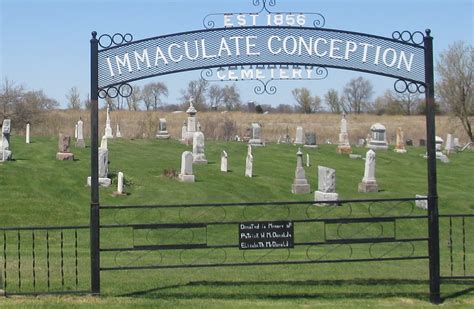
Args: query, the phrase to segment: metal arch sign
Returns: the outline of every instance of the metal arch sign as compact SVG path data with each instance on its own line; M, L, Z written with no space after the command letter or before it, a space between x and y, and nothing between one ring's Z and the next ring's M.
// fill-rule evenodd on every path
M99 50L98 60L99 78L99 88L103 89L150 77L192 70L238 66L299 65L323 68L337 68L365 72L387 76L419 84L425 84L423 35L418 31L420 38L417 43L411 34L409 40L402 40L400 33L399 40L360 33L328 29L282 26L252 26L210 29L166 35L137 41L127 42L127 36L123 37L117 45ZM253 79L258 79L257 72L246 72ZM296 77L302 78L307 72L303 69ZM235 79L242 79L246 76L240 76ZM225 79L221 74L218 79Z

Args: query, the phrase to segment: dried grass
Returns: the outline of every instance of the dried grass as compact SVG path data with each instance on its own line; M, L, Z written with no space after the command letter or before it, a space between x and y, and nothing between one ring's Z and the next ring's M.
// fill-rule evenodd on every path
M327 140L337 143L339 130L340 115L327 113L311 114L261 114L237 112L198 112L197 118L207 139L218 140L226 140L235 135L243 136L252 122L259 122L262 126L262 136L265 141L270 142L277 141L279 136L284 135L288 131L290 136L294 138L296 126L302 126L306 132L316 132L318 143L323 143ZM182 124L188 118L185 112L175 113L136 111L113 111L111 115L112 128L115 133L117 122L123 137L132 139L141 138L154 138L158 128L159 118L167 118L167 129L173 138L180 138ZM353 144L360 138L366 137L372 124L378 122L384 124L387 129L387 140L394 145L396 137L396 128L400 127L404 130L405 138L414 140L417 145L418 140L426 137L426 124L424 116L381 116L365 114L356 115L352 114L347 116L350 140ZM65 110L55 110L46 115L45 120L32 129L32 135L53 136L63 133L73 136L75 123L81 116L85 124L84 133L86 137L90 136L90 115L88 111ZM467 142L468 138L458 119L448 116L436 116L436 134L445 139L448 132L459 138L462 143ZM100 135L104 133L106 113L101 110L99 116ZM17 134L24 134L24 132L17 132Z

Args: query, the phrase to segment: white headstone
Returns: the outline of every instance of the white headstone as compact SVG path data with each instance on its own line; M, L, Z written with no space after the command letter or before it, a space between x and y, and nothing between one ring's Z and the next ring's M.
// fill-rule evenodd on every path
M318 166L318 188L314 195L314 201L331 201L338 200L338 195L336 192L336 171L330 168L322 166Z
M78 126L76 122L74 134L74 137L77 141L78 135Z
M394 151L398 153L406 153L404 138L404 133L401 127L398 127L397 130L396 139L396 143Z
M10 160L12 155L12 153L10 149L10 144L9 139L10 141L11 124L11 120L9 119L5 119L3 120L2 131L2 135L0 151L1 151L0 160L3 161Z
M376 156L375 152L371 149L366 153L364 176L361 183L359 183L359 186L358 191L361 192L378 192L378 186L376 182L375 173L375 167L376 163L375 160Z
M116 136L117 138L121 138L122 136L120 130L119 124L117 122L116 127Z
M159 121L159 127L156 136L157 139L169 139L170 137L170 136L167 130L167 126L166 119L164 118L160 118Z
M338 153L343 154L348 154L352 153L352 150L350 145L349 140L347 129L347 124L346 115L347 114L343 113L342 118L340 122L340 127L339 140L337 150Z
M187 138L187 125L186 121L184 121L181 132L181 141L184 142Z
M85 145L83 131L83 122L81 118L77 123L76 125L77 129L77 134L76 147L79 148L85 148Z
M30 125L29 121L26 125L26 144L29 144L30 142Z
M415 202L416 207L426 210L428 209L428 204L427 200L417 200ZM426 199L428 197L425 195L418 195L418 194L414 196L417 198L424 198Z
M251 128L251 137L248 143L253 146L262 146L264 145L261 139L261 127L259 123L252 123Z
M208 162L205 156L204 135L202 132L195 132L193 138L193 162L197 164L207 164Z
M109 165L108 156L108 150L106 149L99 148L98 151L98 179L99 185L105 187L109 187L111 184L111 180L108 176L108 163ZM91 187L91 177L87 177L87 185Z
M306 166L309 167L310 167L310 157L308 153L306 155Z
M117 186L117 193L119 194L123 194L123 179L124 177L122 172L118 172L118 176L116 177L118 177Z
M112 132L110 116L109 106L107 104L106 117L106 123L105 134L106 138L113 138L113 134Z
M444 142L444 141L441 137L437 136L435 136L435 145L436 151L441 151L442 149L442 145Z
M455 148L452 134L447 134L447 137L444 151L446 155L452 154L452 153L456 152L456 150Z
M100 149L103 149L107 150L108 148L108 143L107 139L108 140L106 136L104 136L106 135L102 136L101 142Z
M297 163L295 171L295 178L291 188L291 192L294 194L305 194L310 193L310 185L309 185L305 176L305 169L304 171L302 160L303 154L300 149L298 149L297 156Z
M180 181L185 182L193 182L195 181L195 177L193 174L193 167L192 169L193 161L193 153L189 151L186 151L182 153L181 170L181 174L180 172L179 177Z
M296 135L295 139L294 144L299 145L303 144L303 138L304 134L303 127L299 126L296 129Z
M366 146L368 148L376 150L377 149L385 150L388 149L388 145L386 135L386 130L385 126L379 123L376 123L371 126L370 131L371 131L370 140Z
M228 172L228 155L226 151L222 151L221 156L221 166L220 170L223 172Z
M182 142L186 144L188 144L192 143L195 131L196 133L197 131L197 119L196 117L197 111L193 105L194 98L190 96L189 101L189 107L186 112L188 114L186 131L186 138L184 138Z
M248 145L248 150L246 158L246 163L245 176L248 177L253 177L253 161L252 146L250 145Z
M461 148L461 143L460 145L459 137L458 139L457 137L453 139L453 143L455 148Z

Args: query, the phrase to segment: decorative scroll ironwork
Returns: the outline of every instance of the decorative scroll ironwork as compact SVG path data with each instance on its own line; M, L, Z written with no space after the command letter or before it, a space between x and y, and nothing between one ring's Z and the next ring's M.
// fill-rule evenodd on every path
M402 94L407 92L411 94L415 94L417 93L421 94L425 93L426 89L424 85L422 84L409 81L401 79L399 79L394 82L394 90L398 93Z
M415 246L412 241L407 241L409 242L402 242L382 243L374 243L370 244L369 251L370 256L373 258L383 258L385 257L404 244L409 244L412 251L408 251L408 254L404 254L404 255L400 257L410 257L414 256L415 252ZM375 255L373 251L375 251L374 247L380 246L382 245L392 245L392 247L384 252L378 255ZM404 252L406 251L401 251Z
M133 87L129 84L127 83L123 83L121 84L116 86L112 86L104 88L100 88L98 94L99 98L104 99L108 97L114 99L112 98L116 98L119 96L126 98L131 96L133 91Z
M276 0L253 0L253 5L261 9L255 12L235 13L211 13L206 15L203 19L202 23L205 29L211 29L215 28L216 24L214 18L219 16L223 18L226 16L239 15L244 15L248 17L252 17L256 18L260 14L264 13L267 17L265 25L268 26L283 26L281 25L290 26L301 27L306 26L306 16L309 16L311 21L309 22L316 28L323 28L325 25L325 17L321 13L305 12L279 12L271 11L270 8L276 6ZM270 20L268 16L288 16L292 16L290 23L281 21ZM304 23L295 19L295 16L304 16L305 18Z
M420 31L411 32L404 30L406 31L394 31L392 34L392 38L399 41L406 43L410 43L415 45L422 46L424 43L424 34Z
M118 33L116 33L112 35L106 34L102 34L98 39L100 48L106 49L111 47L120 46L122 45L133 41L133 35L129 33L124 34Z

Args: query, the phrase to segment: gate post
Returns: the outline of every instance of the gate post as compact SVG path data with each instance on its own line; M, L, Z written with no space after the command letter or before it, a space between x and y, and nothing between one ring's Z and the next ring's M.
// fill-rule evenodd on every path
M440 294L440 264L439 241L438 195L437 188L436 154L435 141L435 111L434 88L433 48L433 37L430 36L431 30L427 29L424 38L425 70L425 87L426 109L427 152L428 158L428 229L429 241L428 245L429 255L429 269L430 291L430 301L435 304L441 303Z
M91 124L91 198L90 221L90 248L91 270L91 294L100 295L100 251L99 253L100 244L99 195L98 170L98 45L97 32L93 31L92 34L92 39L90 40L91 48L91 71L90 88L91 110L90 118Z

